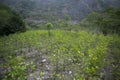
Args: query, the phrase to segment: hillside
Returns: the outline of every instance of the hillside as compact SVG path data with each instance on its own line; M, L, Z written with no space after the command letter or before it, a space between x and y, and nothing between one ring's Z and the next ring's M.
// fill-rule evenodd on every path
M120 0L0 0L0 80L120 80L120 8L119 3L120 5Z
M28 0L30 1L26 0L1 0L0 2L3 2L7 4L17 11L24 16L25 19L29 22L39 23L43 22L47 20L47 21L54 20L54 21L59 19L64 18L67 16L68 16L74 21L78 21L82 19L90 12L95 11L99 11L104 9L105 8L110 7L114 7L119 6L120 2L119 0Z
M47 31L45 30L39 30L35 31L28 31L25 33L16 34L0 38L0 54L1 52L0 56L0 61L5 62L1 64L0 72L2 75L0 78L2 78L6 80L26 80L25 77L28 80L77 80L94 80L102 79L109 80L120 80L119 73L120 68L119 64L120 58L119 60L120 53L119 55L120 49L120 37L113 35L105 36L101 34L100 35L96 34L92 34L84 31L79 32L75 32L56 30L54 30L50 31L51 35L49 36ZM7 77L4 76L6 75Z

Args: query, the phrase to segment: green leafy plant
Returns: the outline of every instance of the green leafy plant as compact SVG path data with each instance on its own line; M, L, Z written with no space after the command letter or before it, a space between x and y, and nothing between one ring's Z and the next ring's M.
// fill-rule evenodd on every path
M0 36L7 35L18 32L25 32L26 30L25 23L20 15L14 11L10 9L10 8L5 5L4 4L0 3Z
M20 80L18 79L22 80L26 80L26 77L28 69L31 70L32 70L36 67L35 66L32 62L28 63L25 62L23 58L24 57L19 56L15 58L14 58L11 56L10 55L8 59L10 60L8 61L7 62L2 64L2 67L6 68L5 72L4 73L3 79L1 80Z
M102 34L93 34L83 31L77 32L71 31L55 30L51 30L52 33L56 33L48 37L48 31L46 30L38 30L34 31L28 31L24 33L16 34L3 37L0 38L0 55L6 60L4 64L5 70L6 70L5 75L8 77L3 79L7 79L10 78L13 80L16 79L25 79L25 76L30 72L26 72L29 67L31 67L26 65L29 64L29 61L34 61L36 66L37 71L38 69L41 71L37 72L31 72L29 73L32 74L32 78L33 77L37 75L40 76L35 78L39 79L46 78L46 76L48 76L47 78L51 79L64 80L72 79L73 80L86 80L84 79L92 80L96 80L105 78L107 74L113 74L112 77L117 76L112 80L117 79L119 79L119 51L120 37L116 35L109 35L105 36ZM110 65L112 65L110 72L107 72L107 70L104 70ZM10 55L14 55L14 59L13 57L7 59L6 57ZM24 59L16 56L20 55L18 56L24 55L25 57L25 61ZM42 71L41 75L38 73ZM18 75L20 75L24 78L22 78ZM13 74L14 78L12 78ZM17 74L14 73L18 72L17 73Z
M48 34L50 37L51 32L50 34L50 29L53 28L53 24L49 22L50 23L46 23L46 26L48 30Z

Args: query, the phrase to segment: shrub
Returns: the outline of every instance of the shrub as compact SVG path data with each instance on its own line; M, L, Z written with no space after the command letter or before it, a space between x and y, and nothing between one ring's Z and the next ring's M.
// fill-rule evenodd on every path
M10 8L5 5L0 3L0 36L7 35L12 34L10 33L22 32L26 31L25 23L24 22L21 16L14 11L10 9Z
M48 30L48 34L50 37L50 30L53 26L53 24L51 23L46 23L46 26Z
M119 28L120 24L120 8L112 9L114 8L109 8L100 13L96 12L90 13L87 18L87 20L91 23L96 24L97 27L98 25L103 33L104 35L105 33L105 35L110 33L111 35L111 33L114 34L112 33L119 34L120 36L120 26Z
M4 71L4 75L2 80L26 80L27 73L28 69L33 70L35 68L35 64L34 66L33 62L26 63L23 57L18 57L14 58L11 56L10 55L8 59L10 60L8 61L7 62L2 64L2 67L6 68Z

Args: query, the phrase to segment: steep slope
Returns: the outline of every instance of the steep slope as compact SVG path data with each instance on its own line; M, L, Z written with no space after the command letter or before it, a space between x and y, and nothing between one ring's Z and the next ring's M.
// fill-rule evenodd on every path
M0 2L3 2L7 4L20 13L29 21L32 20L36 20L38 21L43 20L41 21L46 20L44 21L49 20L56 20L66 17L66 15L70 17L71 17L72 20L80 20L84 18L89 12L96 10L98 11L103 9L107 7L114 7L119 6L120 2L120 0L28 0L30 1L24 0L3 0L5 1L0 0Z

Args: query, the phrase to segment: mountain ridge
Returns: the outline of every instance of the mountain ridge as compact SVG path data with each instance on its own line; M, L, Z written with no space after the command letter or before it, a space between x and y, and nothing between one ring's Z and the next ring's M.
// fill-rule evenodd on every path
M29 20L33 19L31 20L37 20L41 21L40 20L44 21L49 20L47 21L51 20L54 21L65 18L67 14L71 19L72 20L76 20L78 21L82 19L89 13L93 11L100 11L104 9L104 8L111 7L118 7L120 3L120 1L118 0L73 0L75 1L71 0L59 0L61 1L57 0L28 0L30 1L24 0L18 0L20 1L12 0L3 0L5 1L0 0L0 2L2 2L8 5L12 8L16 10L18 13L22 14L25 19Z

